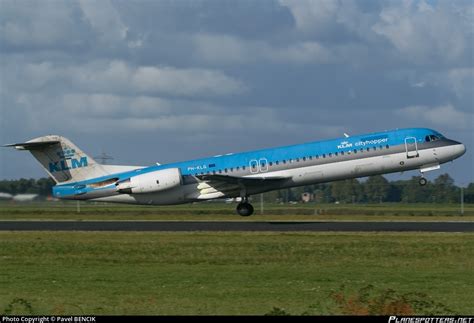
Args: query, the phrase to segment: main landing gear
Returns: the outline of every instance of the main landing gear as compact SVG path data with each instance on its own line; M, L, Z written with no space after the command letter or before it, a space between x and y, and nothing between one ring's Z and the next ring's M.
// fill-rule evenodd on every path
M236 210L239 215L244 216L249 216L253 214L254 210L253 206L248 202L248 197L244 197L246 198L243 198L241 203L238 204Z

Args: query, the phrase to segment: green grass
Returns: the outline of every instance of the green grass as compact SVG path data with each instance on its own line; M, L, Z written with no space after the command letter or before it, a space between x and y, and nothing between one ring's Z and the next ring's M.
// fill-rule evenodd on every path
M59 202L53 203L44 203L22 204L0 203L0 220L181 220L215 220L238 221L244 219L237 215L235 211L236 203L201 203L172 206L142 206L80 202L80 214L77 211L75 202ZM408 221L474 221L474 204L465 204L464 215L460 216L460 206L456 204L408 204L392 203L366 205L360 204L298 204L294 205L264 204L264 214L260 216L260 204L254 201L255 214L244 220L248 221L296 220L311 221Z
M442 304L457 314L472 314L474 310L472 301L474 293L474 234L422 233L221 233L178 233L0 232L0 313L11 307L14 314L255 314L266 314L276 307L292 314L338 314L338 309L330 295L344 284L348 292L356 291L370 284L381 290L390 288L400 293L417 292L425 293L429 299ZM17 303L9 306L16 299Z

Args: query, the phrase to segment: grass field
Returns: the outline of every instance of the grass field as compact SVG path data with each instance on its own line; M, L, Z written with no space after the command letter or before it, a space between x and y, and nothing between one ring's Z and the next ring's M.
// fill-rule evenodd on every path
M390 288L400 295L413 292L425 294L423 300L444 311L442 305L454 313L474 314L474 234L412 233L165 233L81 232L0 232L0 313L30 314L264 314L272 311L294 314L337 314L343 311L336 303L332 293L344 291L347 298L368 285L373 285L375 294ZM430 309L414 311L419 315L430 314Z
M450 221L474 221L474 204L466 204L464 208L464 215L460 215L460 206L456 204L407 204L393 203L362 205L364 204L294 204L296 205L264 204L264 214L260 215L260 206L259 202L254 202L255 214L247 218L242 218L235 213L235 203L201 203L172 206L142 206L80 202L80 213L77 212L77 206L75 202L48 202L44 203L22 204L0 203L0 220L195 220L202 220L251 221L294 220L313 221Z

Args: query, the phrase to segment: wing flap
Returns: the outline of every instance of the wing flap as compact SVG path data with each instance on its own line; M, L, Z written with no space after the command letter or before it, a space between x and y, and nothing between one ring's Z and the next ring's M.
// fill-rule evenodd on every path
M257 185L261 184L265 182L275 182L282 181L288 179L288 177L281 177L283 176L275 177L239 177L224 175L220 175L215 174L211 175L201 175L195 176L199 179L205 181L218 182L222 182L230 184L247 185Z

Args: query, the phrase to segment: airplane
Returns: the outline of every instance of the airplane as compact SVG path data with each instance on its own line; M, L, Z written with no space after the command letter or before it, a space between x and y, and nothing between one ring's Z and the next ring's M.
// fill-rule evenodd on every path
M6 145L17 149L30 151L56 183L53 189L53 196L60 199L81 200L154 205L173 205L222 198L240 198L236 210L240 216L250 216L254 210L249 201L249 196L273 190L387 173L401 172L418 169L421 174L419 184L424 186L427 182L423 174L440 168L441 164L455 159L463 155L466 149L464 144L447 138L435 130L424 128L409 128L352 136L345 134L343 138L334 139L240 153L232 153L206 158L160 165L142 166L125 166L100 164L86 154L65 137L50 135L39 137L26 142Z

